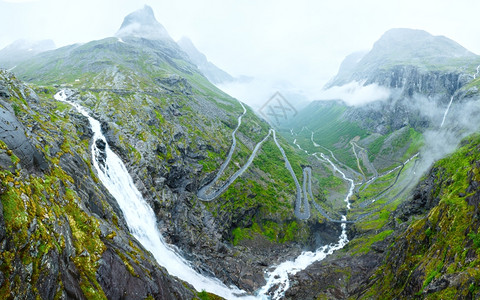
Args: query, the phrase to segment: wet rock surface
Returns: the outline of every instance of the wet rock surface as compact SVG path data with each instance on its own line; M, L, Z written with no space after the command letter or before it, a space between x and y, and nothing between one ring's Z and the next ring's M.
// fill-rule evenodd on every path
M13 113L4 108L0 108L0 138L8 147L20 160L22 166L26 169L31 171L36 170L41 171L45 171L47 166L43 155L36 149L32 145L25 135L25 131L23 125L18 120ZM9 167L4 165L4 169Z
M9 73L0 70L0 84L9 94L24 100L25 105L18 110L18 119L10 110L12 103L2 94L0 113L0 138L6 145L0 151L0 155L16 155L20 161L15 168L14 173L7 172L9 166L2 165L0 191L2 198L0 205L0 282L4 298L34 299L38 297L45 299L86 299L105 296L109 299L133 298L178 299L192 299L196 293L192 287L170 276L155 260L130 234L116 201L99 182L92 170L90 149L92 133L85 118L59 111L51 113L52 98L44 99L46 108L39 103L38 96ZM69 115L69 122L56 124L49 122L51 118L61 118ZM67 140L73 136L79 139L77 146ZM12 213L16 216L24 219L12 219ZM96 288L88 287L98 281ZM69 131L72 135L64 134Z

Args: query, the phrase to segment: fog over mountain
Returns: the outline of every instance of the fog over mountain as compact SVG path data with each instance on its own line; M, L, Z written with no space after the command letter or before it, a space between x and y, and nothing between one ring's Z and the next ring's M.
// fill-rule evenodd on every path
M190 1L186 0L171 2L118 0L70 2L55 0L17 1L0 1L0 10L3 14L0 24L0 49L20 38L35 40L52 39L59 46L100 39L115 34L124 16L146 4L151 6L158 20L175 40L187 35L199 50L218 67L235 77L245 75L260 79L257 85L263 86L264 93L255 95L253 89L250 97L259 107L264 100L264 94L272 95L278 89L265 81L281 82L286 80L310 100L317 99L321 88L335 75L344 57L355 51L370 49L375 41L387 30L398 27L423 29L432 34L450 37L474 53L480 53L480 42L476 37L476 31L472 23L477 17L476 11L480 11L480 3L462 0L452 5L445 1L404 1L400 4L376 0L361 3L354 1L335 1L314 3L304 0L298 2L266 0L261 2L250 0L241 3L231 0Z
M407 1L387 4L383 1L234 1L157 1L151 6L132 1L70 2L55 0L1 0L0 43L7 46L0 51L0 299L263 299L480 299L480 56L475 53L480 48L470 18L477 17L480 4Z
M155 18L153 9L149 6L144 6L144 8L131 13L132 14L127 15L122 23L120 28L115 35L118 37L130 37L128 36L140 37L148 39L153 39L166 40L173 41L165 28Z
M0 65L6 68L13 68L19 62L37 54L45 51L52 50L56 48L55 43L51 40L32 41L20 39L15 41L11 44L4 48L0 50Z

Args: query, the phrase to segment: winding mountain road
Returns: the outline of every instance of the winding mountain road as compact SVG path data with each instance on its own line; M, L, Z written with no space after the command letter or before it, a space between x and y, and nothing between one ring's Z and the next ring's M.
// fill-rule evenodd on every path
M276 133L277 132L273 131L273 138L276 145L280 151L283 157L285 162L285 166L290 173L295 183L297 192L296 194L295 207L294 212L297 218L304 220L308 219L310 216L310 207L309 203L308 198L305 192L303 196L302 198L302 191L299 182L287 157L284 150L281 146L276 138ZM305 183L306 177L305 170L304 168L303 174L304 178L303 185L305 191ZM302 204L303 199L303 211L301 210Z
M215 199L225 192L235 180L245 172L252 163L263 144L271 135L285 162L285 167L290 173L294 181L296 190L294 213L297 218L301 220L305 220L309 219L311 215L310 206L310 199L318 212L330 222L339 223L354 223L372 213L363 214L355 220L346 220L345 216L340 219L332 218L315 200L312 190L312 171L311 167L303 167L303 181L301 186L284 150L276 138L276 132L272 127L266 136L256 145L246 163L229 178L218 188L214 190L214 186L220 179L230 162L236 147L236 134L242 122L242 118L246 112L245 106L239 102L243 109L243 113L238 118L238 124L232 133L232 145L226 158L220 167L214 179L198 190L197 197L203 201L211 201ZM400 166L380 175L372 165L366 168L372 169L375 176L367 182L364 175L357 172L350 168L343 166L354 175L364 177L364 183L372 182L377 178L387 175L399 168L400 169L393 183L375 197L367 201L362 202L359 207L366 208L391 189L396 184L401 173L405 165L419 154L417 153ZM352 208L349 199L353 194L355 187L355 183L353 179L346 176L346 174L335 165L325 154L320 152L320 158L317 153L310 154L319 160L332 166L334 172L338 172L344 180L350 183L350 187L345 199L348 209ZM354 142L350 142L356 157L358 165L360 158L354 147L360 148L362 155L361 159L370 163L365 149L359 146ZM316 143L313 138L314 134L312 130L311 135L311 141L315 147L320 147L330 152L331 157L339 164L344 165L337 160L332 151ZM294 143L299 149L304 151L308 154L306 150L302 149L295 139ZM291 129L290 131L292 135L296 135ZM307 129L305 126L302 131Z
M261 147L264 142L269 138L271 134L275 130L270 129L267 135L263 140L257 143L249 158L246 163L225 182L221 187L214 191L209 193L209 191L223 173L230 160L235 149L233 143L229 155L219 171L213 181L204 186L197 192L197 196L200 200L205 201L211 201L219 196L224 193L233 182L246 171L253 161L258 151Z
M222 175L228 165L229 164L235 150L236 144L236 133L241 125L243 116L246 114L246 109L244 105L239 101L239 102L243 109L243 113L238 117L238 122L237 126L231 134L232 138L232 144L228 154L225 160L221 166L214 179L206 185L201 188L198 192L197 195L201 200L206 201L210 201L218 197L217 193L207 194L207 192L219 179Z
M358 206L361 208L366 208L373 203L386 194L389 190L395 186L404 168L411 160L416 158L419 154L420 153L417 153L411 157L404 162L403 162L401 166L399 166L400 169L395 178L394 182L371 199L361 202ZM385 174L389 174L392 172L390 171ZM398 167L394 169L394 170L398 168Z
M362 175L363 181L364 182L366 182L366 176L360 164L360 159L355 149L355 144L351 142L350 143L352 147L352 150L356 159L357 162L357 166Z

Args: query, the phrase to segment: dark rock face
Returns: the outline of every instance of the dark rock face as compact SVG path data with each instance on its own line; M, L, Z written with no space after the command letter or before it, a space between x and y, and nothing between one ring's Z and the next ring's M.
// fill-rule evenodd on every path
M318 299L320 295L327 299L344 299L357 296L368 284L369 277L373 275L377 267L381 265L384 254L382 252L386 249L384 245L379 246L382 251L372 251L363 255L345 256L334 254L333 256L327 257L324 261L315 263L311 265L306 269L289 278L294 285L286 292L285 299Z
M186 95L192 95L192 88L186 79L181 77L177 75L169 75L171 76L160 78L156 78L155 81L164 86L168 89L172 89L172 92L176 90Z
M419 183L414 191L412 196L410 200L403 203L399 205L394 213L395 216L403 221L407 221L410 216L423 214L429 211L439 203L440 199L436 190L438 186L444 183L443 181L437 182L437 178L441 178L437 173L439 172L438 168L433 168L430 172L426 179Z
M142 261L138 264L132 260L129 260L129 270L124 261L118 254L118 250L121 253L125 252L116 245L111 244L103 254L97 273L98 280L108 299L145 299L150 296L156 299L190 299L194 296L192 292L187 290L175 279L168 276L164 270L145 260Z
M383 86L393 89L402 89L402 96L409 97L419 94L427 96L442 95L446 95L448 100L458 89L470 80L464 73L447 73L439 71L422 71L419 67L407 65L397 65L387 70L378 70L369 75L365 85L376 83Z
M45 171L47 167L44 157L34 148L25 135L24 127L13 114L4 108L0 108L0 139L7 144L7 145L20 160L21 165L26 169L31 171L35 169L41 171Z
M106 145L105 141L101 140L102 139L97 139L95 142L95 144L98 150L98 152L96 156L96 158L100 166L102 166L102 168L105 168L106 156Z
M53 299L57 290L58 286L58 282L57 281L60 270L59 270L61 265L59 262L60 258L56 250L52 250L44 257L42 263L46 266L50 266L43 273L40 277L36 285L43 300L44 299Z
M10 98L11 95L10 94L7 87L6 87L4 82L2 82L4 81L0 82L0 97L2 98L6 98L6 99Z

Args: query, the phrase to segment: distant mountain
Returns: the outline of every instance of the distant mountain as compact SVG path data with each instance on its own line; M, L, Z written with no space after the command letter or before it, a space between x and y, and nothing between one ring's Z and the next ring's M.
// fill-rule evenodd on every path
M173 41L165 28L156 19L153 10L150 6L146 5L141 9L136 11L126 16L120 28L116 34L116 36L121 38L126 37L140 37L149 39L160 40L169 40Z
M194 64L196 64L201 72L213 83L216 84L228 82L235 80L231 75L216 66L212 63L207 60L206 56L197 49L192 42L188 37L182 37L177 43L188 55Z
M20 39L7 46L0 51L0 67L7 68L11 68L15 66L18 62L25 60L32 57L37 54L50 50L56 49L55 43L51 40L30 41L24 39Z
M339 68L338 75L337 73L336 77L332 78L331 82L327 83L328 87L332 82L338 78L349 77L355 69L357 65L368 52L369 51L359 51L351 54L345 57L345 58L342 62Z
M301 145L307 150L315 151L310 142L310 130L317 136L317 142L334 151L337 156L350 163L350 167L355 168L355 154L349 149L350 141L357 137L369 152L372 163L379 168L384 168L403 155L408 148L407 144L417 142L419 135L428 130L436 130L443 125L447 109L452 102L465 104L477 98L480 82L476 69L480 64L480 56L471 52L452 40L442 36L434 36L422 30L404 29L392 29L383 34L368 53L358 52L347 56L341 65L338 74L327 84L326 88L336 87L331 91L338 90L339 100L346 95L365 92L372 98L381 92L374 89L367 93L366 85L380 86L382 90L388 90L390 94L380 101L367 101L350 106L341 101L314 101L283 125L287 129L299 132L306 128L310 129L302 133L307 145ZM455 106L454 111L450 111L449 126L462 128L462 125L455 124L454 114L460 116L465 112L461 106ZM296 136L298 143L302 144L302 139ZM350 85L354 81L359 84Z
M411 77L421 78L424 74L445 73L457 74L456 79L450 78L441 82L445 85L452 85L446 89L451 92L470 79L476 67L480 62L480 57L466 49L454 41L443 36L434 36L423 30L398 28L387 31L374 45L372 49L359 60L352 60L352 55L346 58L336 77L326 85L326 88L343 85L352 81L364 82L364 85L374 83L393 88L408 86L409 80L417 80ZM462 81L457 84L451 81ZM468 78L463 78L465 73ZM417 82L417 92L419 87Z

